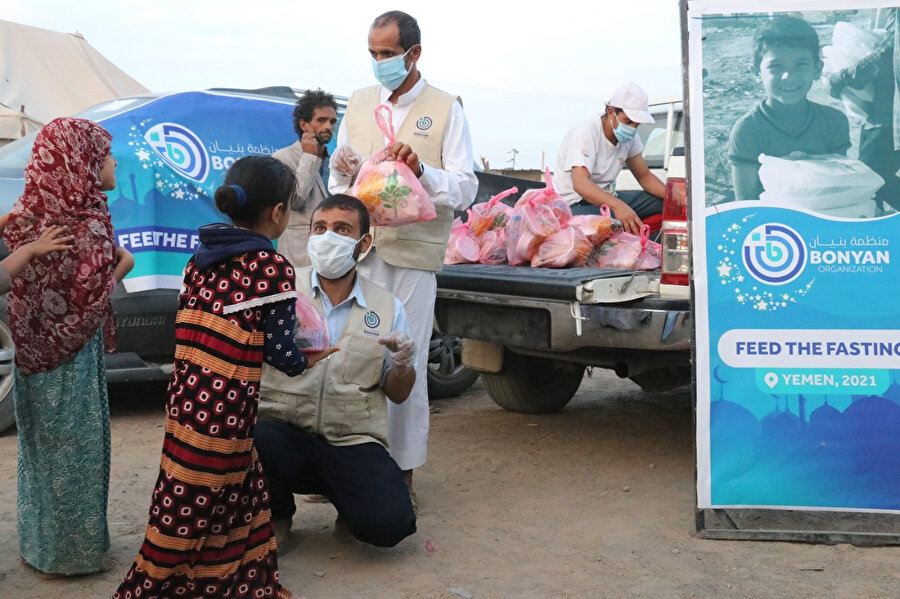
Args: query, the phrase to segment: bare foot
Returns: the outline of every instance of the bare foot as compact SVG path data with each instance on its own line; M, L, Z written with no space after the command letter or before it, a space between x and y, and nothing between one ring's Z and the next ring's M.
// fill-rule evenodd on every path
M117 560L111 555L107 554L103 556L101 562L101 566L99 570L94 573L99 573L106 572L113 569L117 566Z

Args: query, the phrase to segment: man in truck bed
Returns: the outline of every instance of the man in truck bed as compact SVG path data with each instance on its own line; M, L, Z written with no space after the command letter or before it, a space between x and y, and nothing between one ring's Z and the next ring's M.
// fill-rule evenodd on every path
M665 184L650 171L642 155L643 143L636 133L640 123L655 123L649 110L648 95L637 84L630 82L616 89L607 103L604 114L595 116L569 129L564 138L557 157L557 166L554 183L557 190L570 204L574 214L596 213L600 205L607 204L616 219L621 220L627 232L638 234L643 220L662 213ZM624 166L627 166L644 191L616 194L615 179Z

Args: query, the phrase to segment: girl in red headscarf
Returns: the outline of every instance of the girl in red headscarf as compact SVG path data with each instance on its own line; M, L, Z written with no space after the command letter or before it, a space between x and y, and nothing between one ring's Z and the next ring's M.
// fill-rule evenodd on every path
M15 345L16 421L18 432L18 529L22 562L41 572L60 575L76 575L103 571L111 566L106 515L110 456L110 435L103 351L114 351L114 323L109 294L134 263L129 253L116 249L104 190L115 189L115 161L110 154L111 136L103 127L85 119L61 118L50 122L38 133L25 173L25 190L12 209L3 237L11 251L35 241L48 226L64 226L74 237L70 251L49 253L32 260L13 281L8 303L9 323Z

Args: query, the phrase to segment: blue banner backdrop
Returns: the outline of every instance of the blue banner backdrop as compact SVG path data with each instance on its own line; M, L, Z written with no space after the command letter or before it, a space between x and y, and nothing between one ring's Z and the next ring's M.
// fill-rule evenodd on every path
M163 96L110 117L97 119L113 136L113 154L117 161L117 188L108 195L117 244L133 252L136 260L135 268L124 282L129 291L162 288L180 288L183 268L198 244L197 228L208 223L228 221L215 207L213 195L231 164L240 157L253 154L269 154L298 140L292 124L294 101L209 92L187 92Z
M744 507L852 511L900 511L900 290L900 198L879 193L896 174L867 159L865 146L874 122L885 123L889 146L878 160L898 158L890 135L900 126L889 113L874 114L871 100L853 105L826 79L844 68L834 56L849 28L875 34L874 43L893 46L895 29L878 29L876 23L896 28L896 2L749 2L711 1L689 3L692 223L697 342L697 407L698 507ZM797 39L759 42L773 27L796 32ZM744 176L748 164L759 191L748 198ZM850 131L845 144L825 152L820 147ZM758 161L743 159L744 147L762 147ZM889 91L894 94L894 69L882 70ZM791 128L783 142L766 128ZM831 130L815 120L814 111L829 116ZM747 134L738 122L764 122ZM807 129L797 133L805 114Z

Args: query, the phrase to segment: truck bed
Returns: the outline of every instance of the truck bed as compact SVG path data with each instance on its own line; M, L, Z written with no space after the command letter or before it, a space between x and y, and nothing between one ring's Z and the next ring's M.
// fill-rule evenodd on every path
M437 273L437 284L439 288L463 291L483 291L493 293L569 301L581 301L576 290L584 284L599 279L607 279L632 275L634 271L621 269L593 268L584 267L559 269L524 266L469 264L445 265L443 270Z

